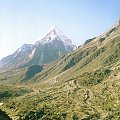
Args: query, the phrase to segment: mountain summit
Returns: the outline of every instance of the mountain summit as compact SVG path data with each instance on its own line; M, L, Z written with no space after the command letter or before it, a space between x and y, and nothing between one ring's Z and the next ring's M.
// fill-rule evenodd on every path
M60 41L62 41L64 44L66 48L66 50L67 48L69 52L69 50L67 46L69 46L73 49L76 49L76 46L72 44L71 38L70 40L59 28L55 25L56 26L52 26L52 27L45 36L46 37L44 37L40 40L35 43L38 44L45 44L49 43L52 44L55 40Z
M34 44L35 45L29 44L25 44L17 50L12 54L0 60L0 68L16 68L29 66L39 64L44 64L49 63L55 60L59 57L63 55L76 49L76 46L72 44L72 40L65 36L65 35L57 26L53 26L45 36Z

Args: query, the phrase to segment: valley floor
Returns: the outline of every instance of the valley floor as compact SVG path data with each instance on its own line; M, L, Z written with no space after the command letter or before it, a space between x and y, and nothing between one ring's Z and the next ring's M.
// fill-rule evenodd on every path
M89 78L88 81L91 80L91 76L87 73L82 76L81 76L76 79L71 79L67 81L55 81L54 79L45 81L38 84L32 85L27 85L7 86L1 85L0 90L1 88L0 97L1 101L0 105L0 109L7 112L12 119L15 120L69 120L119 120L120 118L120 92L119 94L120 88L120 74L119 70L118 70L115 75L111 74L103 80L101 81L94 81L94 83L89 82L91 83L87 84L80 81L84 79Z

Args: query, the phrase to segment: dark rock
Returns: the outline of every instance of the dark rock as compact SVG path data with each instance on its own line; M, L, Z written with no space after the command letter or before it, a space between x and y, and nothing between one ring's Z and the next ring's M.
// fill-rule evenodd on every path
M7 112L5 112L0 109L0 120L13 120L5 113Z
M30 79L35 76L35 75L43 70L43 66L37 65L33 65L29 67L25 75L25 77L23 81Z

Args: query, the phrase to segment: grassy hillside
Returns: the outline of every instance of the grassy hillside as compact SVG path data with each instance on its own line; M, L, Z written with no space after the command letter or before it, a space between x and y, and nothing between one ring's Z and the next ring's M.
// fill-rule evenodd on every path
M0 110L0 120L12 120L4 111Z
M96 70L93 72L88 72L84 73L78 77L77 78L61 81L60 79L49 80L42 82L38 85L38 84L35 86L30 88L34 90L34 92L20 96L14 98L4 102L2 109L8 112L13 119L16 115L16 119L20 118L24 120L33 119L49 119L51 120L56 119L65 120L63 119L70 120L83 119L87 120L94 119L94 120L99 119L103 120L104 119L106 120L111 119L115 120L119 119L120 103L119 93L120 89L119 81L120 75L120 68L118 64L117 65L112 67L113 68L103 68Z
M3 104L0 107L4 111L8 113L12 119L19 120L119 120L120 118L120 57L120 24L117 23L109 30L103 34L93 39L86 42L75 51L71 53L65 55L60 58L52 63L47 65L43 65L42 71L36 73L32 76L28 74L30 68L25 68L12 71L14 72L8 71L0 73L1 77L0 78L1 88L0 86L2 92L0 94L4 96L1 100ZM23 81L27 73L29 80Z

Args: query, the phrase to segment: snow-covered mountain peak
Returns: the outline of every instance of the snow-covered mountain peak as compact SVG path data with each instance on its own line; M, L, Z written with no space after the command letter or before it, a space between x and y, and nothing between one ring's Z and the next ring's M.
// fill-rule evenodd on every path
M56 26L58 25L53 25L49 30L49 32L53 30L55 30L60 29Z
M54 27L53 25L46 36L49 36L54 34L55 35L61 38L63 39L61 40L65 40L69 39L58 26L54 25Z
M73 46L71 39L68 38L55 24L54 26L52 26L46 35L40 40L36 42L36 44L40 44L53 43L53 41L58 40L58 41L62 41L65 45Z

